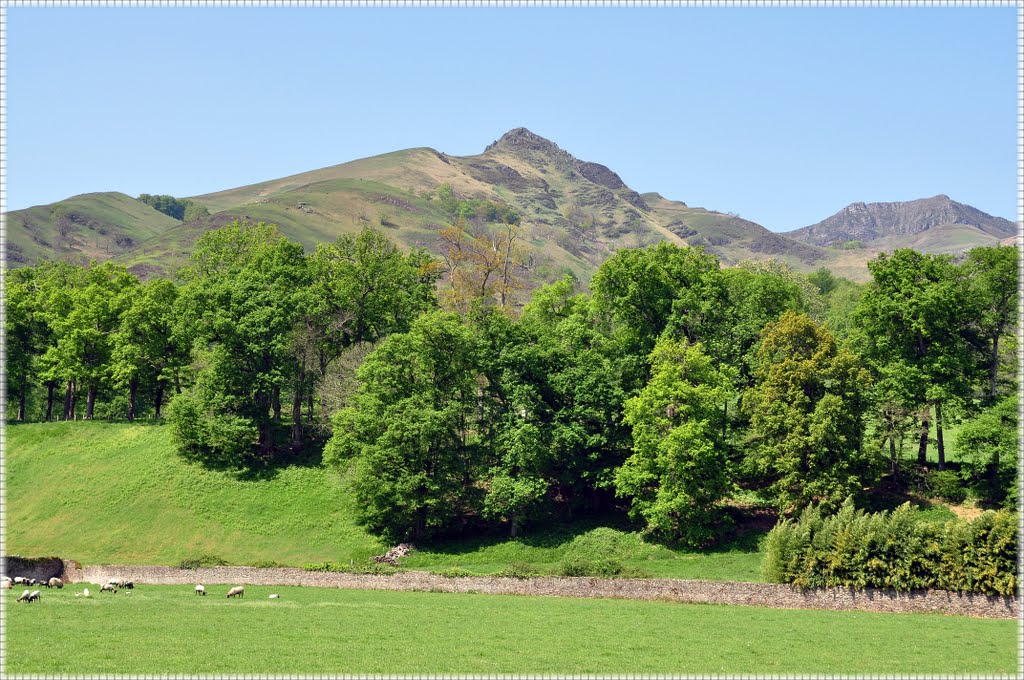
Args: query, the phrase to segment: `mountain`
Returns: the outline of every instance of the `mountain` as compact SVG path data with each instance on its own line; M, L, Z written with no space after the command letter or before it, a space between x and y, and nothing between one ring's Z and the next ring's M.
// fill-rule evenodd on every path
M992 216L973 207L955 201L944 194L933 197L904 202L876 203L853 203L822 222L783 234L795 240L815 245L840 247L852 245L870 250L890 250L902 247L910 247L924 252L939 253L958 253L980 245L993 245L1016 234L1016 225L1008 220Z
M169 274L186 262L195 241L205 232L237 219L278 224L281 233L309 249L370 225L380 229L405 248L420 247L439 252L438 233L454 219L441 194L458 199L480 199L513 207L522 217L521 244L528 250L527 281L529 288L571 272L584 284L606 258L620 248L646 246L662 240L705 248L728 266L745 259L778 259L803 272L827 266L840 275L859 280L868 278L865 263L889 241L932 252L952 244L973 243L983 235L990 243L1015 232L1012 224L943 197L901 204L855 204L826 221L789 234L777 234L747 219L667 199L657 192L638 193L608 166L576 158L553 142L522 127L508 131L477 155L454 156L426 147L408 149L190 198L210 211L209 216L183 224L122 193L84 194L57 203L8 213L8 260L17 265L48 257L114 259L140 275ZM467 228L480 233L493 227L482 216L469 216ZM861 248L842 248L850 241L861 241Z

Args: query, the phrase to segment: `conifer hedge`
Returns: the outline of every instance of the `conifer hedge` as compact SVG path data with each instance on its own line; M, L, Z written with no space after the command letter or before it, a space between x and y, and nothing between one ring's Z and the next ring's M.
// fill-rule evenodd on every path
M792 584L802 589L842 586L882 588L904 591L934 588L961 592L1014 595L1017 587L1017 522L1010 511L986 512L972 521L961 519L939 522L927 518L908 503L891 512L868 513L854 508L849 498L835 515L824 517L817 506L808 507L796 521L786 519L780 523L767 535L763 571L769 581Z

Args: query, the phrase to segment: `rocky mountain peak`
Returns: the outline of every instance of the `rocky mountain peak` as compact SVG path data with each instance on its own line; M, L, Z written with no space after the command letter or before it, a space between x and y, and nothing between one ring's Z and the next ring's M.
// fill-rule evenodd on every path
M532 132L524 127L518 127L507 132L494 142L485 148L485 153L494 149L503 148L511 150L535 151L566 154L553 142Z

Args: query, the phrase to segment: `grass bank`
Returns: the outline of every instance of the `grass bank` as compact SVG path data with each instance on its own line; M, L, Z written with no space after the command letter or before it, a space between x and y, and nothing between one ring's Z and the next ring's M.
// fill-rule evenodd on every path
M15 604L18 592L7 591L7 668L10 673L63 674L226 674L230 673L357 674L625 674L914 674L1010 675L1017 670L1016 622L946 616L791 610L646 602L470 594L406 593L291 587L247 587L244 599L226 600L221 589L205 598L197 597L190 586L139 586L135 590L76 599L74 583L61 591L45 591L39 604ZM272 591L282 598L269 601Z
M211 555L233 565L302 566L311 563L358 564L388 548L354 522L354 503L335 472L317 465L287 467L260 478L243 479L227 471L211 470L179 458L173 447L168 426L95 422L63 422L8 426L6 452L6 547L9 554L62 556L88 564L136 564L175 565L185 560ZM637 533L618 523L613 528L593 519L529 532L514 540L495 535L427 544L402 563L409 568L438 571L456 568L475 574L491 574L517 568L555 575L565 559L618 561L629 571L660 577L760 581L759 533L751 532L713 552L687 552L644 542Z

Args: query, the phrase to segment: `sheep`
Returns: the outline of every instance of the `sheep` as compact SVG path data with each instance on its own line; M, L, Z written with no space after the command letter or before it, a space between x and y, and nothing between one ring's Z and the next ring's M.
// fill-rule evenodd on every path
M227 594L227 598L238 597L244 597L244 587L238 586L230 589Z
M2 588L5 589L9 589L13 588L13 583L9 580L4 580L2 583Z
M13 581L14 584L27 584L28 579L19 576L14 578Z
M204 596L206 595L206 591L204 586L200 584L201 585L196 585L195 590L196 594L199 595Z
M37 601L40 599L40 591L38 590L34 590L29 596L28 601L27 599L28 602Z
M107 591L110 592L115 593L117 592L117 588L114 584L110 583L106 583L101 586L101 592Z
M60 578L56 577L51 577L47 583L47 587L55 587L59 589L63 589L63 582Z
M122 587L126 589L131 590L135 587L132 581L123 581L121 584Z
M30 592L27 588L17 600L17 602L27 601L30 596Z
M276 599L280 598L280 595L278 594L270 594L268 597L268 599Z

